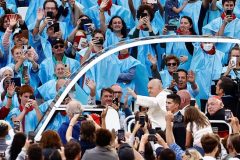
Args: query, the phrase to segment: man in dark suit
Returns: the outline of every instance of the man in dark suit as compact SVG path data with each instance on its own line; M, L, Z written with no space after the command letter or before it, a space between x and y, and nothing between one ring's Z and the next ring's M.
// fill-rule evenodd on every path
M181 113L179 109L179 107L181 103L181 99L179 95L175 94L169 94L171 95L167 95L166 108L167 111L171 111L174 115L173 126L173 133L177 144L183 149L185 149L186 133L186 128L184 124L184 117Z

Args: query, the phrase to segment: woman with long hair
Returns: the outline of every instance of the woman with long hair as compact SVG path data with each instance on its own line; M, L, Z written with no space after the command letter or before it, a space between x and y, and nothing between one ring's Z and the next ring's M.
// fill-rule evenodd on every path
M25 144L27 138L25 134L20 132L19 132L15 134L11 145L7 148L5 154L6 152L6 159L9 160L16 160L18 156L18 155L21 151Z
M44 158L45 160L50 159L54 154L54 157L56 152L59 148L60 150L62 145L60 137L56 131L50 130L46 130L48 131L44 131L41 138L40 143L41 148L42 146Z
M106 43L105 41L106 46L108 46L113 45L117 43L122 39L126 38L128 34L127 26L124 20L119 16L114 16L110 19L108 27L107 25L106 25L104 12L101 12L105 6L103 5L104 6L100 6L100 22L101 28L106 37Z
M180 61L179 69L182 69L189 70L194 49L192 42L169 42L171 43L166 43L166 47L166 53L169 53L175 55ZM182 16L184 17L181 17L179 28L176 30L176 34L179 35L196 35L196 33L193 27L193 22L191 18L187 16ZM167 34L169 30L166 28L168 28L167 24L164 29L162 34L165 35ZM165 46L161 45L163 47L165 47Z
M84 120L80 121L81 125L80 130L80 141L79 139L75 139L71 136L73 136L73 127L77 122L77 120L79 116L79 114L75 114L73 118L70 121L66 134L66 138L67 142L74 141L78 141L81 147L81 157L83 156L86 150L94 148L96 145L96 128L100 126L95 125L97 123L92 120ZM91 117L89 114L88 119Z
M199 149L197 148L201 147L201 143L200 141L202 136L207 133L211 133L213 132L211 126L211 125L208 119L199 109L195 107L190 106L185 109L184 117L184 121L187 127L186 128L186 147L190 147L191 145L192 137L193 139L193 144L194 148Z

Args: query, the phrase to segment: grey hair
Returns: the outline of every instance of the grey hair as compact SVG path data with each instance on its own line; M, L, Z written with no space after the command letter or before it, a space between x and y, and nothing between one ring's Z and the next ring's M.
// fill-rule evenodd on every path
M67 114L69 117L73 117L75 113L76 114L82 114L83 110L82 106L80 102L76 100L71 100L67 105L66 110Z

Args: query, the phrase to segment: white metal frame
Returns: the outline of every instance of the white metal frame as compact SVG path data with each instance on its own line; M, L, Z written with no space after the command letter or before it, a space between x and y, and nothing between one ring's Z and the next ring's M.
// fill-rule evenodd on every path
M232 132L232 128L230 124L223 120L209 120L211 124L213 123L217 124L216 123L220 124L224 124L228 126L229 130L229 136Z
M44 130L49 122L54 113L58 108L63 100L71 89L84 74L92 67L100 61L109 56L124 49L143 45L160 43L173 42L205 42L226 43L236 43L240 44L240 40L239 39L229 38L218 37L200 36L190 36L192 37L186 36L179 36L173 35L175 36L167 36L151 37L139 38L128 43L121 43L114 48L110 50L108 50L103 54L98 57L92 61L87 65L73 78L64 91L58 99L54 106L43 123L40 129L39 129L35 138L36 141L40 140L41 135Z

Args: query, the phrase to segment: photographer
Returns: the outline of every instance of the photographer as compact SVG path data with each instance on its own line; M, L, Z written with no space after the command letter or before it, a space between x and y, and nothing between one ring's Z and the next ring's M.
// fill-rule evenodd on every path
M92 41L89 42L89 46L87 50L84 51L86 51L82 59L81 60L81 64L82 64L86 61L91 57L93 56L101 50L103 49L103 45L105 38L103 33L101 33L103 32L99 30L95 30L92 35Z
M75 114L71 120L68 127L66 134L66 138L68 142L73 141L78 141L81 147L81 157L83 156L86 150L94 148L96 145L96 130L100 128L92 118L89 114L87 117L79 114ZM74 126L77 124L81 124L80 131L80 137L77 139L76 139L72 137Z
M18 108L13 108L10 112L11 118L13 123L16 121L18 121L22 124L22 128L25 133L28 133L28 131L33 131L37 125L38 121L41 120L42 116L42 114L40 110L36 101L32 96L34 93L33 94L33 89L31 86L27 85L24 85L20 87L18 95L19 99L19 104L20 104Z
M223 76L230 76L231 79L235 79L240 78L240 71L238 70L234 70L236 69L237 59L236 61L232 59L235 59L236 57L236 59L240 57L240 50L239 46L235 46L237 47L233 47L230 51L230 55L228 61L228 65L224 67L223 68L222 73L224 73Z
M66 144L68 139L65 138L67 138L66 135L67 129L69 128L70 124L72 125L71 132L70 136L77 140L79 139L80 135L80 122L76 123L74 123L78 121L76 121L73 123L71 123L72 119L74 118L75 114L82 115L83 110L81 105L78 101L72 100L67 104L66 109L67 115L69 119L69 121L62 123L58 130L58 133L61 139L63 144Z
M64 40L65 39L67 38L67 27L65 22L58 22L59 16L58 5L56 1L52 0L46 0L43 5L43 9L41 8L38 9L37 12L36 22L32 24L36 26L30 26L29 29L32 30L33 36L39 35L43 37L43 38L47 38L47 30L46 28L54 23L57 23L57 21L60 25Z
M186 43L179 42L175 42L173 43L164 43L160 44L162 48L163 47L167 49L166 50L167 56L169 52L170 53L174 55L179 59L180 63L178 67L180 69L190 70L189 69L191 62L191 60L193 55L194 47L192 43L193 42L184 42ZM179 27L177 28L178 27L174 25L173 27L176 27L175 29L169 28L173 26L166 24L165 27L163 29L162 34L165 35L173 31L176 32L177 35L196 35L196 33L193 27L193 21L191 17L186 16L182 16L181 18Z
M195 73L191 70L187 72L187 71L183 69L179 69L178 68L177 73L175 78L173 74L173 78L169 87L169 89L173 90L173 92L176 91L185 89L188 90L191 96L191 97L195 98L198 94L199 93L199 89L197 84L195 80Z
M7 99L6 105L1 107L0 112L0 120L3 119L5 119L8 115L8 114L10 111L10 109L12 105L12 99L15 93L15 87L14 83L11 83L4 86L8 88L4 88L4 92L3 94L5 93L7 96L6 95ZM6 77L5 79L7 79ZM5 96L4 97L5 99Z
M158 34L158 32L156 28L152 25L152 21L154 17L154 13L151 7L147 5L141 5L138 10L138 23L129 33L130 38L137 38L141 37L154 36ZM132 56L137 59L145 66L148 73L148 78L152 78L151 68L151 64L148 59L147 56L148 54L152 54L152 56L156 56L157 52L157 48L156 44L151 44L153 45L146 45L142 46L134 47L132 51Z
M110 20L108 25L107 26L105 20L104 7L105 9L107 5L107 1L102 1L100 7L100 20L101 28L103 32L106 36L106 46L110 46L116 44L122 39L126 38L128 33L127 27L125 21L119 16L113 16Z

